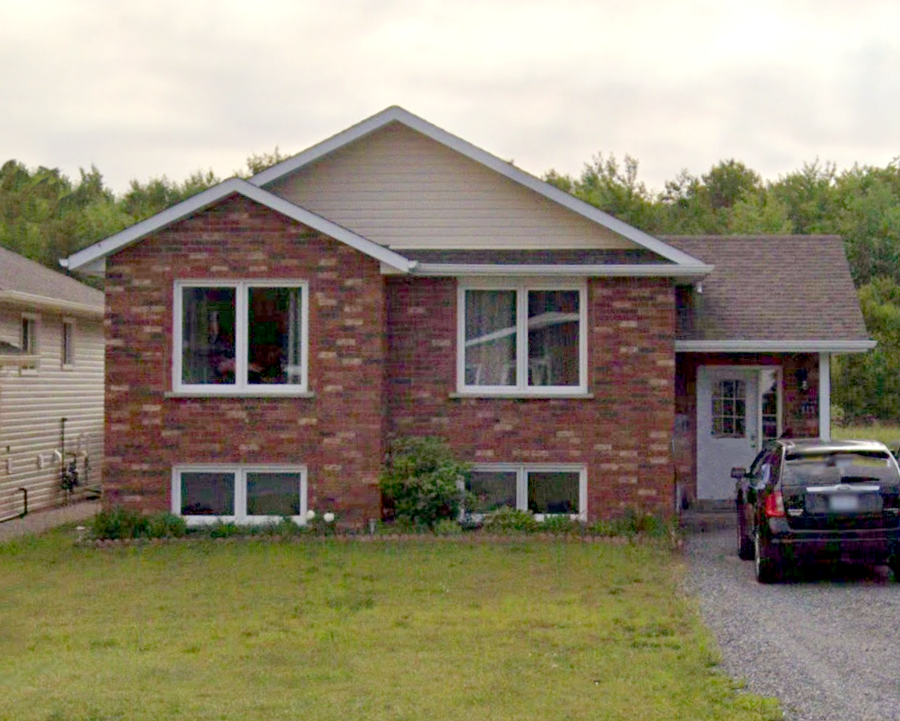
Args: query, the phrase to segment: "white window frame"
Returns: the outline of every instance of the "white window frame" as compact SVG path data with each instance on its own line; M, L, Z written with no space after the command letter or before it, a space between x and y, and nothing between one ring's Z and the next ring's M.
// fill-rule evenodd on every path
M175 466L172 470L171 503L172 513L183 517L189 526L200 526L211 525L221 522L231 522L241 525L263 525L277 522L283 517L268 515L248 515L246 511L247 507L247 475L253 473L295 473L299 475L299 488L300 514L288 517L297 525L305 525L307 521L307 513L308 471L306 465L290 465L191 464ZM182 492L181 477L183 473L233 473L235 478L234 495L234 515L185 515L181 514Z
M22 366L19 373L26 374L33 374L37 372L39 365L41 324L40 317L38 314L28 312L21 315L22 326L20 330L20 342L23 355L29 357L35 357L34 361ZM28 335L28 343L26 343L26 332ZM28 325L28 331L26 331L26 322ZM27 350L26 346L30 346Z
M460 394L492 396L561 396L587 393L588 342L587 323L587 280L497 278L493 279L467 279L459 282L457 292L457 390ZM579 385L555 386L528 386L528 291L569 291L579 291L579 352L578 365ZM465 306L466 292L472 290L516 291L516 385L500 386L470 385L466 383L466 310Z
M74 369L77 358L76 351L77 328L75 320L71 318L63 318L61 326L61 366L63 370L70 370Z
M309 281L290 279L203 280L179 280L174 283L173 304L173 320L172 387L174 392L194 395L275 396L292 396L308 394L309 322ZM249 384L248 379L249 307L248 298L250 288L299 288L302 292L301 325L300 333L301 353L299 371L303 382L298 384ZM183 382L183 290L187 288L234 288L235 295L235 384L188 384Z
M496 463L492 464L473 464L471 472L516 472L516 510L528 511L528 474L538 472L552 472L579 473L579 510L577 514L568 514L569 519L587 522L587 493L588 483L586 466L581 464L531 464ZM534 517L537 521L542 522L547 519L561 514L549 514L535 513ZM464 514L469 519L479 522L483 520L485 514L480 513Z

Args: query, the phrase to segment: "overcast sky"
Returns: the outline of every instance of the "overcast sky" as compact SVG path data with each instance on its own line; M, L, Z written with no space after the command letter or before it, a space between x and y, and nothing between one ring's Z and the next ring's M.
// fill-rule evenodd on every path
M61 168L70 177L95 164L118 193L132 180L165 175L177 181L202 168L226 178L245 165L246 156L275 149L296 153L395 103L537 176L551 169L576 174L597 152L634 155L640 162L640 179L658 191L683 168L698 176L719 160L738 158L771 181L818 158L845 168L857 163L883 166L900 154L900 2L889 0L333 0L149 0L0 0L0 159Z

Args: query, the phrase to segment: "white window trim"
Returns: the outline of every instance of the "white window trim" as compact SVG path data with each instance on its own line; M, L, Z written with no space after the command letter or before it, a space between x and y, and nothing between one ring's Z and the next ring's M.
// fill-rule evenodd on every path
M588 342L587 323L587 284L585 280L500 278L490 279L461 279L457 291L457 391L459 395L473 396L514 396L544 397L582 395L587 393ZM465 293L470 290L507 290L516 291L517 339L526 339L516 344L516 376L519 381L515 386L466 385L465 339ZM579 384L575 386L528 386L528 311L527 292L532 291L558 291L575 290L579 292Z
M199 280L179 280L174 282L173 311L172 390L176 394L222 396L295 396L308 394L309 342L309 281L286 279L267 279L217 280L203 279ZM247 378L248 328L248 291L254 287L300 288L302 292L301 327L301 355L300 362L301 384L250 384L243 380ZM235 288L235 384L187 384L182 382L183 360L183 288Z
M579 474L579 512L568 516L571 520L587 521L587 467L581 464L533 464L494 463L490 464L473 464L471 472L516 472L516 510L528 512L528 474L534 472L562 472ZM548 518L558 515L534 513L535 520L542 522ZM474 514L466 514L468 518L477 521L482 521L485 514Z
M245 465L191 464L175 466L172 470L171 501L172 513L183 517L189 526L200 526L213 525L220 522L231 522L242 525L264 525L279 521L281 517L268 515L247 515L247 474L252 473L295 473L300 475L299 493L300 513L290 517L295 524L304 526L307 522L307 511L308 471L306 465ZM234 506L235 513L231 515L182 515L181 510L182 494L181 477L183 473L233 473L235 477Z
M74 318L66 317L62 319L61 330L61 355L60 362L63 370L73 370L77 362L77 353L76 349L77 337L77 325ZM69 327L69 357L67 363L66 334L66 328Z
M32 347L26 354L25 349L24 337L20 334L19 340L22 346L23 358L33 359L34 360L20 367L20 374L25 375L32 375L37 374L40 364L41 342L40 344L41 328L41 322L40 315L29 312L25 312L21 314L21 320L28 320L32 325L33 332L30 339Z

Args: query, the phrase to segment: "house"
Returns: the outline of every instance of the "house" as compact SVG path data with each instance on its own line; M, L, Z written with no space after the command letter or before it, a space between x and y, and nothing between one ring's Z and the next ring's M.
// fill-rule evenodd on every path
M104 373L103 292L0 247L0 520L22 514L26 508L35 510L72 500L71 492L100 486L103 456L103 409Z
M827 435L830 355L871 348L838 238L728 239L656 238L595 209L401 108L392 107L253 177L228 180L68 258L69 269L105 275L107 308L106 495L109 502L180 513L196 524L220 518L252 522L287 514L302 522L307 510L335 511L346 524L380 517L379 472L392 437L414 434L443 437L461 459L475 464L472 483L483 509L505 505L592 520L634 510L671 514L677 497L724 498L731 493L730 467L747 463L764 439L786 430Z

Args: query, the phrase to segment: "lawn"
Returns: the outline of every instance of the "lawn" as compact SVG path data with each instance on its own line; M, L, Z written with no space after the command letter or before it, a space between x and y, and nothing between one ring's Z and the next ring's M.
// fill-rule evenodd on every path
M850 425L842 427L832 426L832 436L837 439L869 439L878 440L886 444L890 449L896 449L900 440L900 426L894 424L876 423L868 425Z
M212 541L113 549L74 547L70 530L0 545L0 716L25 721L200 720L369 719L560 719L780 719L776 702L736 691L736 685L717 672L715 645L698 620L695 604L678 593L679 560L659 545L529 541L492 544L450 542Z

